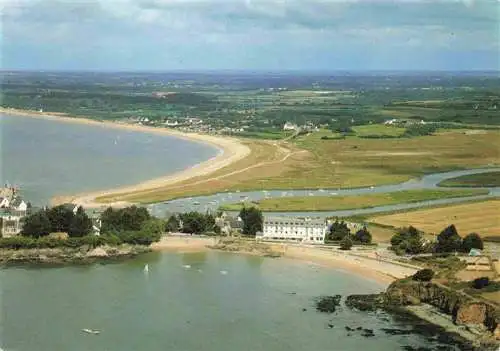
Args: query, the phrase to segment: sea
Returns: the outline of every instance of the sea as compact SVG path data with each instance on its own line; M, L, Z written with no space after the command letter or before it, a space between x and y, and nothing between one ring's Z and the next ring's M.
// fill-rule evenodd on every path
M216 147L171 136L89 125L6 115L0 114L0 186L7 184L20 187L23 197L34 205L41 206L48 204L52 197L62 195L72 195L90 191L103 190L137 183L183 170L217 155L219 151Z
M156 252L123 262L61 267L22 266L0 268L0 349L11 351L125 351L129 350L214 351L254 351L463 350L461 346L448 338L438 329L413 323L399 317L385 314L354 311L341 304L335 313L327 314L316 311L315 302L318 296L359 294L383 292L385 286L375 281L338 269L285 259L276 259L217 252L180 254ZM1 141L1 182L21 186L24 197L36 205L46 204L51 197L128 185L181 170L215 156L218 150L201 144L166 136L84 125L2 115L0 119ZM82 329L89 329L99 334L86 333Z

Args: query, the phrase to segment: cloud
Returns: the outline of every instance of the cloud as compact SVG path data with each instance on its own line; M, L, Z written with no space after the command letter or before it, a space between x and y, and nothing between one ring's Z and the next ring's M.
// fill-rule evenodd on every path
M499 39L498 17L500 2L491 0L407 1L315 0L49 0L0 0L2 16L2 45L5 52L3 59L9 63L13 62L21 49L50 56L50 52L64 51L69 60L76 55L100 55L121 63L126 58L135 59L138 65L159 67L190 62L204 64L204 53L224 65L233 64L247 66L252 58L251 64L264 65L268 51L283 61L291 61L291 54L313 57L299 48L307 48L327 62L330 58L370 51L373 56L384 57L397 49L409 57L420 50L429 53L430 57L459 50L483 52L488 63L498 59ZM295 57L302 66L303 58ZM144 52L149 57L138 57Z

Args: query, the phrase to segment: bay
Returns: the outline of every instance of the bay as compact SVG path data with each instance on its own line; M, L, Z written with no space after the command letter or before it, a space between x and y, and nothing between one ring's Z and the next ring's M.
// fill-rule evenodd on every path
M131 350L219 351L223 350L258 351L389 350L402 350L404 345L433 347L438 343L429 341L429 337L417 334L403 335L387 335L381 328L406 328L393 317L352 311L342 305L335 315L315 312L314 299L320 295L380 292L384 287L376 282L341 271L296 261L214 252L184 254L166 253L152 253L135 260L114 264L49 268L12 268L0 270L1 305L0 340L5 350L28 351L70 350L74 351ZM346 331L346 326L372 329L375 335L371 337L363 337L361 331ZM83 328L99 330L100 335L92 335L81 332ZM145 263L150 266L147 275L143 270Z
M21 187L23 196L34 204L40 206L48 203L54 195L69 195L130 185L183 170L213 157L218 153L218 148L178 138L172 136L70 123L0 114L0 181L2 186L7 182Z

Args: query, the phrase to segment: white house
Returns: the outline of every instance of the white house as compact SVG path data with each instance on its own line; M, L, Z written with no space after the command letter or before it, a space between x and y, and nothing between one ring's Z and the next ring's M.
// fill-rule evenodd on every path
M180 123L178 121L174 120L173 121L171 120L167 120L164 124L167 126L178 126Z
M323 244L324 242L327 229L326 220L319 218L297 217L269 217L265 216L263 224L263 233L257 233L256 240L273 241L285 241L314 244Z
M295 130L299 127L297 125L290 122L286 122L283 127L283 130Z
M18 235L21 231L23 225L21 221L22 217L21 216L5 213L0 215L0 237L10 237Z
M8 208L10 204L10 202L9 198L5 197L0 197L0 208Z
M21 212L26 212L28 207L27 203L21 198L19 197L15 197L17 198L14 198L10 205L10 208L16 211Z

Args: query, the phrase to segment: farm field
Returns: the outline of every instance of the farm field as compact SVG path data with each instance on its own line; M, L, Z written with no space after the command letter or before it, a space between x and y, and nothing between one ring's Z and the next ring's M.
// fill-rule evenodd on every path
M493 236L500 237L500 199L486 201L435 208L371 217L367 221L383 225L398 227L408 226L411 225L430 234L438 234L442 229L451 224L455 225L460 235L464 236L474 231L484 237L489 236Z
M263 211L321 211L340 210L364 208L402 203L407 203L438 199L479 195L488 193L488 191L474 190L464 190L451 191L441 190L414 190L372 194L367 195L345 196L319 196L280 198L262 200L255 204ZM237 203L220 207L225 210L239 210L244 206L253 205L253 203Z
M463 176L450 179L444 181L439 184L439 186L448 187L496 187L500 186L500 172L489 172L485 173Z

